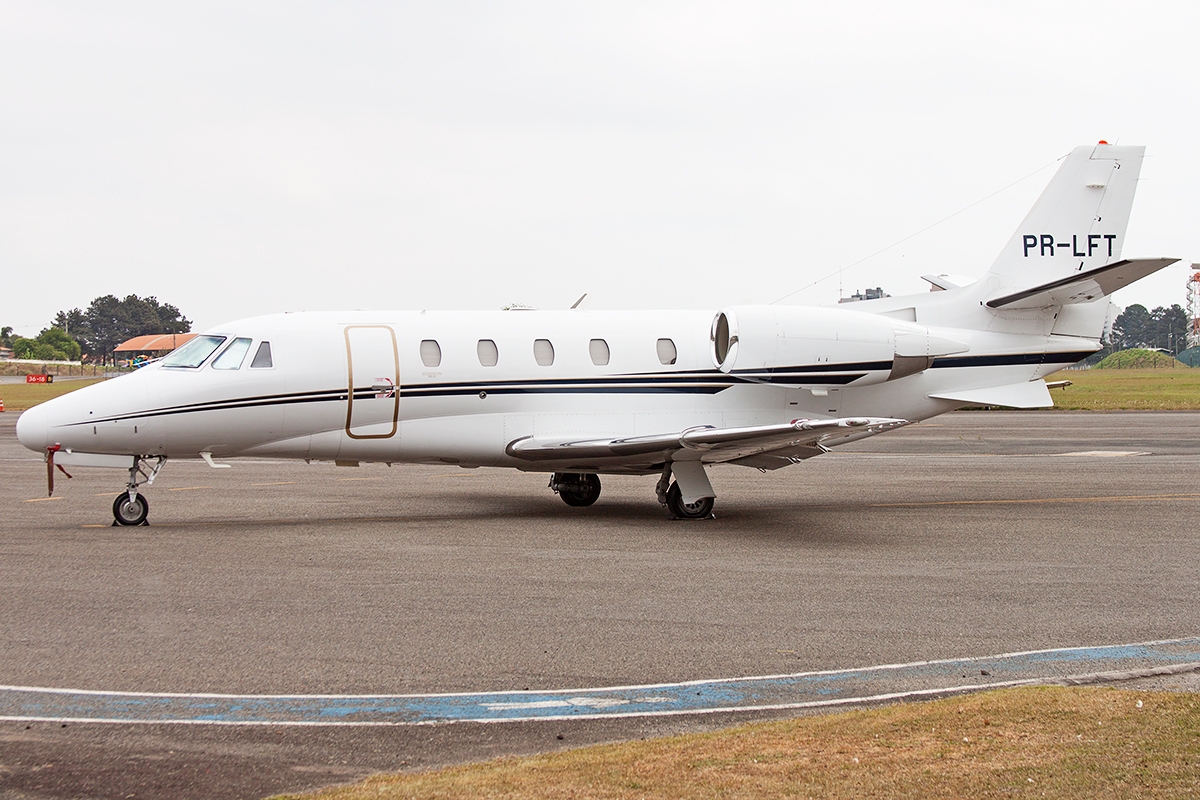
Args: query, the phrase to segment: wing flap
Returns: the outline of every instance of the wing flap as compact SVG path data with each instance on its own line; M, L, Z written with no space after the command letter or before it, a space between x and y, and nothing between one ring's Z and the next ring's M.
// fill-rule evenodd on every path
M990 300L986 304L990 309L1035 309L1050 306L1089 302L1107 295L1180 260L1173 258L1155 258L1151 259L1126 259L1021 291Z
M928 395L932 398L951 400L974 405L994 405L1018 408L1046 408L1054 405L1046 384L1042 379L1002 386L944 392Z
M591 459L632 458L657 454L664 460L673 460L673 454L682 450L699 451L700 460L706 463L726 462L769 451L797 448L812 448L824 440L845 436L878 432L907 424L907 420L884 418L857 417L820 420L802 419L780 424L726 428L707 426L689 428L679 432L638 437L599 439L567 439L544 437L527 437L513 441L506 448L507 455L527 461L564 461L579 462Z

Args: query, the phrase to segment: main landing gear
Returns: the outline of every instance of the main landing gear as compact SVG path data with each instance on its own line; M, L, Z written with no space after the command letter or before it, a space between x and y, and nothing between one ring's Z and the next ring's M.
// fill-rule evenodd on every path
M674 467L686 484L692 487L692 502L686 502L678 480L672 480L672 464L666 464L656 487L656 492L659 502L667 507L673 519L692 520L712 519L715 497L705 474L703 465L698 462L683 462ZM601 492L601 484L598 475L591 473L553 473L549 486L568 505L575 507L586 507L596 502Z
M713 518L713 510L715 502L715 495L711 494L711 486L708 482L702 465L697 462L684 462L675 468L687 471L688 480L695 480L698 473L703 487L707 487L708 496L701 497L689 503L684 501L683 493L678 481L671 481L673 468L671 463L666 464L656 486L656 493L660 504L665 505L674 519L692 520L709 519Z
M594 504L600 495L601 491L601 485L598 475L591 473L553 473L549 486L567 505L575 507L585 507Z
M684 502L680 488L677 482L673 482L667 494L666 505L675 518L680 519L692 520L712 518L715 501L714 497L701 498L692 503Z
M137 491L140 486L151 486L165 462L166 456L151 459L137 458L130 468L126 491L116 498L113 505L114 526L133 526L146 525L149 507L148 500Z

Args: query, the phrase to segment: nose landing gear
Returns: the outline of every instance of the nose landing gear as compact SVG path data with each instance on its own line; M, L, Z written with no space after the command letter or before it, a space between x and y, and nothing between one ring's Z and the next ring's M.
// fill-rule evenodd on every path
M113 505L114 526L132 526L147 525L149 505L148 500L137 491L140 486L151 486L166 460L165 455L151 459L138 457L130 468L126 491L116 498Z

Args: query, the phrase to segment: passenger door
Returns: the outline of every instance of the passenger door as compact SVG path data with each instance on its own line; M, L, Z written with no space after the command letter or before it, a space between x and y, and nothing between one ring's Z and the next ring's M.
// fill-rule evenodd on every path
M388 325L352 325L345 328L348 374L346 433L351 439L386 439L397 435L400 397L400 379L397 343L394 330Z

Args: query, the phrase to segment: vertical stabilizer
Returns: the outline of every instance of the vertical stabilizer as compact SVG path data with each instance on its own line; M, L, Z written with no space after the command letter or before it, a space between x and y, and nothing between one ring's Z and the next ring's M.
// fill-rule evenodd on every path
M1020 290L1106 265L1120 259L1138 177L1145 148L1140 146L1115 146L1102 143L1074 149L1066 158L1038 201L1000 254L986 277L992 290Z

